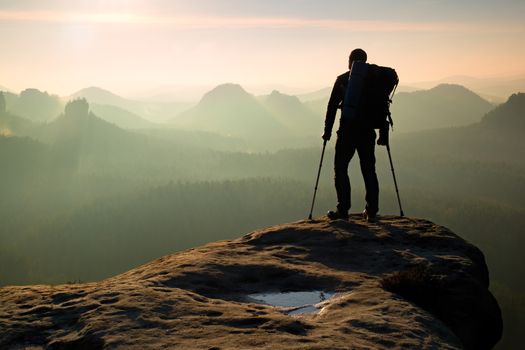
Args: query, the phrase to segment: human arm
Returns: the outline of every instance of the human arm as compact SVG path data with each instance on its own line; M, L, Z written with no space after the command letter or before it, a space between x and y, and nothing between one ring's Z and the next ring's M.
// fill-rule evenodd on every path
M346 87L345 76L344 74L337 78L332 89L327 108L324 131L322 138L326 141L330 140L332 132L333 125L335 121L337 110L340 106L343 99ZM348 80L348 76L346 76L346 80Z

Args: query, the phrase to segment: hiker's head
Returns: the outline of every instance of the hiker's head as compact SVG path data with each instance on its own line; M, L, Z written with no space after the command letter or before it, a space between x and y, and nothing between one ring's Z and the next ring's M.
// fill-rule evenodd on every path
M366 62L367 60L367 55L365 51L363 49L357 48L352 51L349 57L349 68L351 68L353 62L356 61L361 61Z

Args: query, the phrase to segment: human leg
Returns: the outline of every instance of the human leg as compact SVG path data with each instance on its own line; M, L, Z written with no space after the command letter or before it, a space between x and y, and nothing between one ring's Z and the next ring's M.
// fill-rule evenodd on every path
M348 165L355 152L356 148L348 138L338 136L335 149L334 170L334 179L338 202L337 207L337 211L341 213L347 213L351 206L351 191L350 182L348 174Z
M365 184L366 194L365 198L366 202L366 210L369 216L375 216L379 209L378 205L379 195L379 186L375 166L375 139L376 135L374 129L369 133L363 134L357 147L358 154L360 159L360 165Z

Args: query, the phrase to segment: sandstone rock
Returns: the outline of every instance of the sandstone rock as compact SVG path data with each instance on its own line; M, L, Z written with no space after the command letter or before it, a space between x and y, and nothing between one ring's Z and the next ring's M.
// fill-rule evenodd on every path
M127 349L166 348L189 349L458 349L490 349L500 339L502 330L501 314L497 303L488 290L488 271L481 251L445 228L424 220L385 216L376 224L368 224L355 215L351 222L320 220L297 222L258 230L233 241L222 241L166 256L117 276L95 283L48 286L41 285L4 287L0 289L0 349L87 349L118 348ZM252 293L302 291L321 290L336 292L335 296L320 305L320 312L289 316L285 308L254 303L245 296ZM409 271L415 267L424 269L424 279L413 278ZM419 287L416 298L409 292ZM394 293L385 288L399 291Z

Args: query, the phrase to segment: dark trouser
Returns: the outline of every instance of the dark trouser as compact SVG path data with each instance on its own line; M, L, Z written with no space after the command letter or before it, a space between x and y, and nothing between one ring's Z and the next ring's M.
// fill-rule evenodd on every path
M376 214L378 210L379 185L375 169L375 142L376 134L373 129L359 129L341 130L338 131L338 136L335 149L335 160L334 162L335 174L334 178L338 201L337 209L341 212L347 212L351 206L351 189L348 174L348 166L350 161L357 150L360 161L360 165L365 184L366 192L366 208L369 213Z

